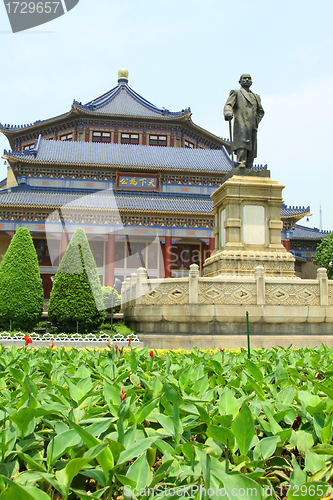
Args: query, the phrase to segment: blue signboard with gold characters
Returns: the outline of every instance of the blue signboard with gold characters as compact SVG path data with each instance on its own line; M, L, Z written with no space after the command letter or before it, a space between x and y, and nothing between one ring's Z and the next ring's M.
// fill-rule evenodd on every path
M160 174L125 173L123 172L117 171L116 180L116 190L144 191L159 192L160 190Z

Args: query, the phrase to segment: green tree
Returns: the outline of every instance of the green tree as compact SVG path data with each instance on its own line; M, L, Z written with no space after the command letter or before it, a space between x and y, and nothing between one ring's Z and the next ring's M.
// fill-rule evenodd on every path
M95 261L90 248L88 240L84 231L79 228L75 232L64 255L54 280L48 307L48 317L52 324L62 331L67 332L75 332L77 327L78 322L80 332L84 332L91 331L99 327L106 317L100 281Z
M327 274L329 279L333 279L333 232L332 232L325 238L324 238L317 248L313 259L313 263L321 266L327 269Z
M31 235L26 227L21 227L16 232L0 265L0 327L8 330L12 319L12 328L16 330L31 331L39 321L43 308L43 291L42 280L40 276L38 261L37 256Z

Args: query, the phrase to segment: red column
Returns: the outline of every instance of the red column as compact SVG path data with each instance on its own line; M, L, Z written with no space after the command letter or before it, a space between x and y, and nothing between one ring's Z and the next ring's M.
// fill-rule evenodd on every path
M165 274L165 278L171 278L172 260L172 255L171 257L172 249L172 240L171 236L166 236L165 239L165 247L164 258Z
M283 246L284 246L289 253L290 250L290 239L284 239L286 240L282 241Z
M209 248L210 254L210 256L215 249L215 237L211 238L210 239Z
M90 134L89 127L87 127L85 131L85 142L89 142L90 140Z
M106 244L106 253L105 274L105 286L108 286L113 287L114 285L115 254L115 235L112 233L113 234L109 234L107 243Z
M63 231L61 238L60 258L59 261L59 263L62 259L65 253L68 246L68 242L69 240L67 231Z

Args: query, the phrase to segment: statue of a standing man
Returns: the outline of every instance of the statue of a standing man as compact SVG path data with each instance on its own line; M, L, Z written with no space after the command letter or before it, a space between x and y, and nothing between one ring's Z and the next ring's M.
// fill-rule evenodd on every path
M240 78L239 82L242 87L238 90L231 90L229 97L224 108L224 116L226 121L231 121L234 115L234 135L232 143L232 147L237 156L237 167L241 167L251 169L253 165L253 161L257 156L257 132L259 124L264 115L264 111L261 104L260 96L253 93L250 89L252 82L250 74L243 74Z

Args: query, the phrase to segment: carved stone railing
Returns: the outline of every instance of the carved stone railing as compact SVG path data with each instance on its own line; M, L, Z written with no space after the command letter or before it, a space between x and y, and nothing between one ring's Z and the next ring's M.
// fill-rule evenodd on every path
M318 269L316 279L306 280L270 277L266 275L262 266L256 266L254 277L218 277L199 277L199 267L195 264L191 264L188 278L148 279L146 269L140 268L126 280L122 288L122 303L124 309L136 305L180 305L184 304L249 305L309 305L324 306L333 305L333 282L328 281L326 269L322 268Z

